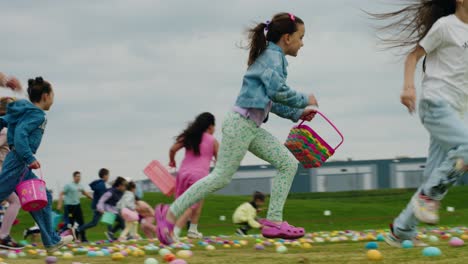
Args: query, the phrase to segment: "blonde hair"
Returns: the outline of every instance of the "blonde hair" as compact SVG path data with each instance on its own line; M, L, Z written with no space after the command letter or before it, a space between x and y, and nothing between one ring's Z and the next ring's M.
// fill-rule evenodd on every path
M0 116L2 116L6 114L7 109L7 105L15 101L15 98L9 97L1 97L0 100Z

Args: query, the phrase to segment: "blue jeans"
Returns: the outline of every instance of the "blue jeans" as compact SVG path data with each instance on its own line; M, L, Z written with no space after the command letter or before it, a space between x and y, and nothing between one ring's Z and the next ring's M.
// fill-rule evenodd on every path
M3 169L0 175L0 201L5 200L10 194L14 192L16 187L19 183L22 175L26 172L23 181L31 179L38 178L31 170L27 169L27 165L22 160L14 150L12 150L7 155L3 164ZM39 210L31 212L30 213L40 229L42 241L45 247L50 247L60 243L61 238L53 227L51 203L52 205L52 197L49 191L47 191L48 204L43 208Z
M462 117L445 100L434 101L425 99L420 102L419 111L421 121L430 134L430 143L429 152L424 173L425 181L420 187L414 195L418 195L422 192L434 200L442 200L447 193L449 187L455 184L463 174L454 172L454 166L457 159L462 158L465 164L468 164L468 128L463 121ZM417 234L416 228L418 221L414 215L411 202L394 221L394 234L403 239L413 239Z
M93 209L93 216L92 220L88 223L78 227L77 232L83 232L88 229L91 228L95 227L99 222L100 218L102 214L98 211L96 210L98 209Z
M113 226L112 225L108 225L108 231L112 233L115 233L119 231L119 230L123 230L125 227L125 223L123 219L120 215L121 214L117 214L116 217L115 222Z

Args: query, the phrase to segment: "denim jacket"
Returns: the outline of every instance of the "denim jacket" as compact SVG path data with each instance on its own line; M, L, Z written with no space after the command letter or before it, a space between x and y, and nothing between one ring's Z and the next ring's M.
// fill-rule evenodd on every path
M273 102L271 111L281 117L297 121L303 113L303 109L308 105L308 97L304 94L292 90L286 83L288 63L281 48L272 42L268 42L267 48L248 69L244 76L241 90L235 105L244 108L248 108L265 109L270 100Z

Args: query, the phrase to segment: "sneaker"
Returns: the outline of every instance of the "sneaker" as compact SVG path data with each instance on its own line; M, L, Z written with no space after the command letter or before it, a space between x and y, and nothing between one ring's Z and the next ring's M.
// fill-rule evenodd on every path
M9 235L3 239L0 239L0 248L16 250L17 249L23 249L24 247L19 244Z
M415 216L419 220L427 224L437 224L439 221L439 213L440 201L433 200L427 196L421 193L412 197L411 202Z
M193 239L201 239L203 238L203 234L197 231L189 230L187 233L187 237Z
M394 247L401 248L402 248L402 244L404 240L401 239L393 233L393 226L391 223L390 228L390 232L384 236L384 239L387 244ZM416 237L411 240L413 242L413 246L416 247L427 247L428 245L418 238Z
M74 239L72 235L69 235L61 237L61 239L56 245L49 247L46 248L47 253L53 253L57 251L64 246L65 246L70 243L73 242Z
M74 240L77 240L77 232L75 227L70 227L69 229L72 236L73 236Z
M247 235L242 229L238 228L237 230L236 228L236 235L242 236L246 236Z
M109 231L105 232L105 234L107 238L107 239L111 241L116 240L115 236L114 238L114 233L113 233Z

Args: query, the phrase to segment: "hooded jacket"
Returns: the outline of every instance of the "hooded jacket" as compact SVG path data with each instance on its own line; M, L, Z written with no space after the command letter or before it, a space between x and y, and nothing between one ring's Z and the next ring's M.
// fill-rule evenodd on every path
M47 122L46 115L44 111L33 104L30 101L22 99L8 104L7 108L7 112L4 116L0 117L0 130L8 126L7 142L13 152L15 151L22 161L28 165L32 163L37 159L34 156L40 145Z

